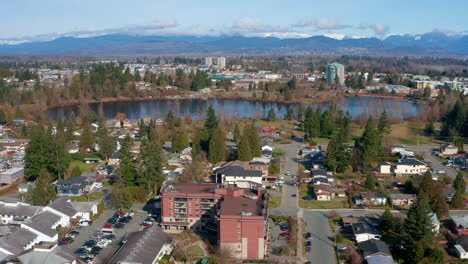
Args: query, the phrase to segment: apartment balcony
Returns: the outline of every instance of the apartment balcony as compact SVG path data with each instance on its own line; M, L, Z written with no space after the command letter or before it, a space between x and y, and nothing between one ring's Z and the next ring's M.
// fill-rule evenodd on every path
M176 203L174 207L177 208L187 208L187 204L178 204Z
M185 199L176 199L175 202L178 203L187 203L187 200Z
M187 211L179 210L180 211L176 210L175 213L178 214L187 214Z

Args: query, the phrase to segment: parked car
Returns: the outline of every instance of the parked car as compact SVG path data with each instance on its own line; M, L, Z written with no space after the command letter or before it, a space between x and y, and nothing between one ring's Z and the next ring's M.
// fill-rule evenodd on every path
M98 246L102 248L104 248L108 246L112 241L107 239L104 239L100 241L97 243L97 247Z
M123 222L119 222L115 224L114 227L117 228L121 228L125 227L125 223Z
M296 198L298 196L296 194L292 194L291 197Z
M314 199L310 196L305 196L304 195L303 200L312 200Z
M148 223L150 222L145 222L141 225L145 227L151 226L154 224L152 222Z
M307 248L311 248L312 246L312 242L311 241L307 241L305 245Z
M288 231L289 229L289 227L285 226L284 227L280 227L281 230L284 231Z
M437 173L442 174L446 173L445 172L445 170L438 170Z
M290 236L290 233L288 232L284 232L280 234L280 236L285 237Z
M305 236L306 239L310 239L312 235L311 234L310 232L307 232Z
M86 228L86 226L83 226L81 225L76 228L76 229L82 231L80 230L85 230Z
M113 228L113 224L107 224L102 227L104 228L109 228L109 229Z

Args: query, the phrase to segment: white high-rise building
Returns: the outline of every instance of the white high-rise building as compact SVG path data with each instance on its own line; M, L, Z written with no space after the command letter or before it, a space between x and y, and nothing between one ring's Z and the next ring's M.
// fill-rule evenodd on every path
M335 84L336 75L338 78L340 86L341 85L343 85L345 80L344 77L344 67L343 65L336 62L335 62L328 64L326 71L326 80L329 85Z
M221 69L225 68L226 64L226 60L225 57L218 57L217 60L217 64L220 69Z
M209 67L213 64L213 58L209 57L206 57L205 60L205 64L208 68Z

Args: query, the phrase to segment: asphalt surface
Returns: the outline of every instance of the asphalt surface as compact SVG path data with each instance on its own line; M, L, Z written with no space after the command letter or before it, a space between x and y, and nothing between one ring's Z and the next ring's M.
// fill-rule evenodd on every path
M103 250L94 260L94 264L106 263L112 256L115 251L116 251L121 240L129 233L137 231L140 229L140 225L147 216L147 212L137 212L129 223L126 224L124 228L120 229L114 229L116 233L116 238L112 242L112 243L105 248ZM108 209L90 226L89 226L84 230L77 230L81 233L76 237L74 242L70 244L65 246L73 252L73 253L79 248L87 241L92 239L94 239L90 237L102 228L109 218L113 216L116 210Z
M301 209L298 206L298 188L285 183L283 186L283 192L282 203L280 207L271 210L270 214L274 214L292 216L302 217L306 224L306 232L312 232L312 247L309 253L307 251L305 258L313 263L336 264L336 259L333 244L333 236L329 226L327 213ZM282 163L281 172L284 177L286 182L290 182L293 180L292 176L297 175L298 168L298 164L296 161L301 145L300 143L292 142L294 143L277 145L276 147L285 151L285 159ZM304 245L305 241L302 236L303 231L299 229L298 236L301 236L298 243L298 251L303 252ZM287 172L291 173L291 176L285 176L286 171ZM296 197L291 196L296 193Z
M431 154L434 150L435 149L437 149L441 146L437 145L423 145L421 146L407 146L408 149L415 152L415 154L419 154L423 157L426 162L430 163L431 168L435 170L435 171L444 170L446 175L451 176L449 177L455 178L457 174L457 171L451 167L444 166L441 162L434 158Z

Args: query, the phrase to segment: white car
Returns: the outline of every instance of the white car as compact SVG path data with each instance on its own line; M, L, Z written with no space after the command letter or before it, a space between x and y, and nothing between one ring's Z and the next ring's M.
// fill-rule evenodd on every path
M445 172L444 170L438 170L437 173L442 174L446 173Z
M104 239L100 241L97 243L97 247L98 246L102 248L104 248L108 246L112 241L107 239Z

